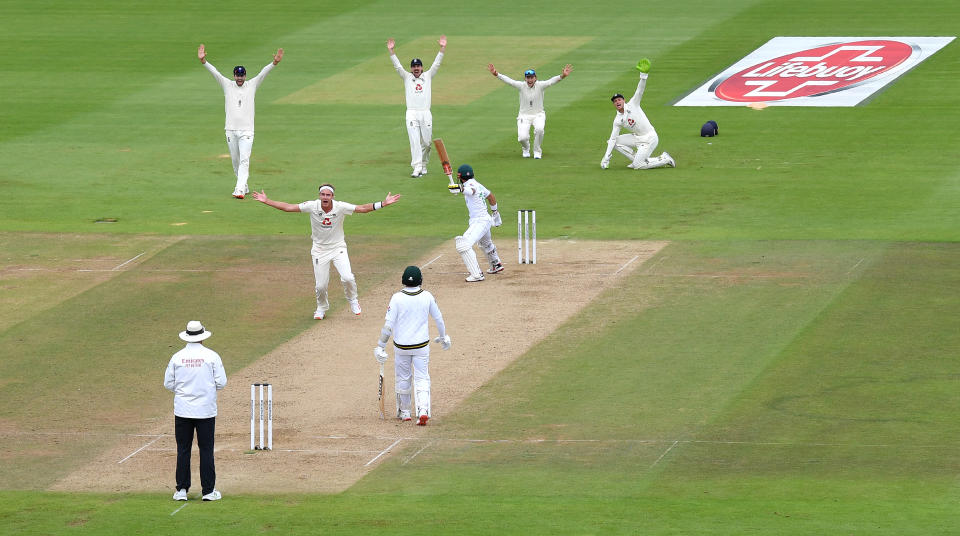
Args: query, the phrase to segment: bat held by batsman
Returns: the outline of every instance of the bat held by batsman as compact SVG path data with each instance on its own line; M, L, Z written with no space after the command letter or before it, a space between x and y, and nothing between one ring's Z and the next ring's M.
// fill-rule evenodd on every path
M374 355L377 361L382 364L386 362L388 358L388 354L386 353L384 349L377 345L374 349Z

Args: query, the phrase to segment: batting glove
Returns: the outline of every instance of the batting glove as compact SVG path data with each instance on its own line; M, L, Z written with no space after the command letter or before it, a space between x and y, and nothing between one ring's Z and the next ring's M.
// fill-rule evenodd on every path
M437 337L434 341L440 344L443 350L448 350L451 346L451 340L448 334L441 337Z
M382 364L386 362L388 358L388 354L386 353L384 349L377 345L374 349L374 355L378 363Z
M496 210L492 212L493 218L493 225L494 227L498 227L502 225L502 219L500 214L498 210Z

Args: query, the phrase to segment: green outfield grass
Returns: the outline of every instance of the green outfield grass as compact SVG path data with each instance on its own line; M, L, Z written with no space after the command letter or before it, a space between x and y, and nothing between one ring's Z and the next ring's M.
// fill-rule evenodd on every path
M950 90L960 70L958 44L952 43L860 108L674 108L670 103L776 35L890 36L956 35L960 11L954 1L938 0L908 9L896 2L681 1L609 6L577 1L456 3L318 2L308 4L214 3L45 2L0 4L0 43L6 51L0 111L0 357L0 530L15 534L164 534L200 530L210 534L310 533L335 534L955 534L960 471L957 381L960 185L953 132L960 121L960 97ZM287 54L259 91L250 185L290 203L313 198L319 182L334 182L339 199L362 204L400 191L402 202L384 211L349 219L347 233L362 292L466 226L463 202L448 195L435 157L426 178L410 180L399 80L386 55L385 40L395 36L402 63L415 55L432 61L442 32L450 42L435 90L434 135L444 138L455 164L467 162L497 195L508 225L498 235L509 250L511 210L537 208L540 238L671 240L672 244L472 396L425 450L404 449L344 494L332 495L229 496L221 503L177 505L166 494L64 494L44 489L101 450L109 438L68 434L78 427L119 434L169 414L169 396L158 383L187 310L220 327L218 348L239 369L310 326L310 274L301 268L309 246L306 220L229 196L234 181L223 137L223 94L195 57L201 41L221 73L240 63L255 73L282 46ZM609 171L598 168L614 113L608 95L635 88L637 58L654 60L643 107L679 167L634 173L617 154ZM488 61L505 70L534 66L545 79L571 62L574 74L547 92L547 128L542 161L522 160L515 139L516 93L485 72ZM34 444L16 431L39 429L66 435ZM709 118L720 123L719 138L699 138L699 126ZM113 270L140 254L137 270ZM278 292L265 301L258 284Z

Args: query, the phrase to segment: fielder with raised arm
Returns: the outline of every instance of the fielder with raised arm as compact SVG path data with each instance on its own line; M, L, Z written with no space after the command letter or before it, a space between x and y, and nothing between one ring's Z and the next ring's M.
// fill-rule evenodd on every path
M638 63L637 68L640 72L640 79L635 93L628 103L621 94L617 93L610 98L618 112L613 121L613 127L601 165L601 169L607 169L613 149L615 149L632 161L627 167L634 169L649 169L667 166L676 167L673 159L666 151L654 158L650 157L658 142L658 136L639 104L644 91L651 62L645 58ZM621 128L629 131L629 133L620 135Z
M331 263L339 273L343 288L353 314L361 315L356 280L351 268L343 227L345 218L351 214L372 212L395 203L402 195L389 193L383 201L357 205L334 200L335 191L333 185L326 183L319 187L318 199L293 204L269 199L262 190L252 194L256 200L281 211L306 213L310 215L312 245L311 254L315 280L315 292L317 307L313 319L322 320L329 308L328 295L328 287Z
M533 159L542 159L542 143L546 118L543 103L545 89L568 77L573 67L569 63L564 67L561 73L545 81L539 81L533 68L524 72L525 82L516 81L497 71L492 63L487 66L492 75L508 85L518 89L519 93L519 110L517 118L518 140L522 149L522 157L527 158L531 157L530 136L530 127L534 128Z
M451 347L451 340L445 329L443 318L435 299L431 293L421 288L422 274L417 266L407 266L402 275L403 289L392 296L388 306L380 336L374 351L374 356L381 365L388 359L385 347L392 334L394 340L396 405L398 420L411 421L411 409L415 410L418 425L423 426L431 416L431 381L429 373L429 316L435 320L439 335L435 340L445 351Z
M280 62L283 56L283 48L278 49L271 63L267 64L254 78L247 80L245 67L241 65L236 66L233 71L234 78L232 80L221 75L213 65L206 61L205 45L200 44L198 51L198 58L223 89L225 102L225 133L235 175L237 180L233 194L233 198L242 199L248 192L249 163L254 139L255 95L259 86L268 73Z
M422 60L416 57L410 63L411 71L405 70L394 52L395 42L393 38L388 39L387 46L393 66L404 81L405 99L407 109L405 119L411 154L412 177L419 177L427 174L427 166L432 136L432 116L431 112L432 80L442 61L447 41L446 36L441 36L438 42L440 49L429 70L424 71Z
M461 189L468 211L469 222L468 228L462 235L455 238L455 246L469 272L465 280L469 282L484 281L484 276L479 266L476 254L473 248L474 244L479 244L485 253L490 264L489 274L494 274L500 272L504 269L492 239L491 227L499 227L502 223L496 198L493 193L477 181L474 177L474 171L470 165L464 164L458 168L457 176L461 184ZM489 202L492 215L487 212L487 202Z

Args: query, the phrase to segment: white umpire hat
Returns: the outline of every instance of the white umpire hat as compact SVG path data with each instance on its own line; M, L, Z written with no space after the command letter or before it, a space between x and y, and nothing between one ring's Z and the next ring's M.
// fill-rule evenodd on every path
M205 329L201 322L193 320L188 322L185 331L180 332L179 337L186 342L200 342L210 337L213 334Z

